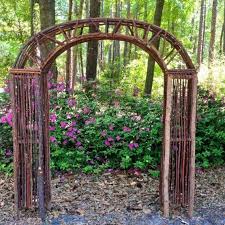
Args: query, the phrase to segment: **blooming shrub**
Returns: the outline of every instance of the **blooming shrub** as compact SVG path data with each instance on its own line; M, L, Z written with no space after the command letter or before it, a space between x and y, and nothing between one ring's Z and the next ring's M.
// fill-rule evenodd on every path
M224 164L225 160L225 97L218 99L215 93L205 90L199 88L198 106L197 123L196 144L196 148L197 152L196 157L197 165L205 168L209 167L213 165L220 165Z
M161 147L161 130L162 126L160 121L161 113L161 103L152 103L145 99L126 96L118 95L117 91L113 92L107 89L102 89L95 92L86 93L82 91L76 92L75 98L69 98L65 92L60 92L57 99L51 97L50 128L50 136L52 160L52 168L63 170L76 169L82 169L86 172L91 172L102 169L121 168L125 169L132 168L138 168L143 169L150 168L155 168L159 162ZM117 101L117 107L113 104ZM54 89L51 94L54 96Z
M65 86L61 84L56 85L50 84L50 98L51 102L49 132L50 130L51 158L51 166L53 170L82 170L85 172L98 172L107 169L134 169L135 173L139 173L139 169L149 169L149 171L155 171L159 163L162 143L162 126L161 122L162 112L162 101L151 101L145 98L140 98L136 96L124 95L121 89L112 90L109 88L97 88L87 93L79 89L72 98L65 91ZM197 155L196 153L197 166L204 167L223 164L225 160L225 120L224 99L217 99L215 95L200 89L198 101L197 132L196 143ZM11 133L12 115L10 110L2 112L0 119L0 171L10 171L12 159L12 137ZM1 106L4 103L1 99Z
M12 122L12 114L10 109L9 108L9 95L1 92L0 97L0 171L8 172L9 174L12 170L12 168L11 164L13 159L12 154L13 156L12 137L12 126L11 128Z

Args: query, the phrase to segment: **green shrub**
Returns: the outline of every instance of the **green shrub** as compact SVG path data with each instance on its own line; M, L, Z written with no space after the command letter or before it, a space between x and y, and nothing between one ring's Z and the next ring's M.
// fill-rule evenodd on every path
M198 105L197 123L196 144L196 148L197 152L196 157L197 165L203 167L207 168L207 167L215 165L215 166L222 165L225 161L225 102L223 97L218 99L215 93L210 93L209 91L203 90L199 88Z
M52 113L50 117L51 122L50 127L51 131L51 135L50 139L52 142L51 152L52 156L52 167L55 169L65 170L72 169L82 169L86 172L93 172L101 167L102 169L111 168L120 168L124 169L135 168L145 169L151 167L156 167L159 163L161 147L161 139L162 127L160 119L161 115L161 103L153 103L146 99L121 95L118 90L114 92L107 89L89 93L79 92L76 93L76 103L73 108L66 103L74 100L69 98L63 91L58 97L58 99L52 99Z
M81 90L76 91L74 98L70 97L65 93L63 84L59 84L50 91L51 101L50 120L51 164L52 170L72 171L81 170L86 173L98 173L106 169L130 169L134 168L144 170L148 170L152 176L158 176L157 167L160 161L160 155L162 143L162 126L161 122L162 110L162 101L151 101L147 98L135 97L128 94L124 94L120 89L113 90L109 87L101 88L96 87L87 93ZM222 165L225 161L225 120L224 99L217 99L215 95L206 91L199 89L197 121L196 150L196 158L197 166L206 168L212 166ZM11 112L4 112L1 118L0 129L0 171L9 172L12 170L12 147L11 122ZM0 105L4 108L8 108L8 96L3 98L0 97ZM56 95L57 90L57 98L53 97Z

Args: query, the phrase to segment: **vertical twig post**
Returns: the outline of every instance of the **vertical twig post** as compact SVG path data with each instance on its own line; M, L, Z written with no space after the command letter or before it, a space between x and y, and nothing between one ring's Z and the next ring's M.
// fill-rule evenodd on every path
M163 147L164 145L163 158L163 171L162 184L163 206L163 212L165 217L168 217L169 215L169 178L170 150L170 132L171 112L171 94L172 82L172 78L167 74L165 74L165 79L167 79L166 84L166 103L164 127L164 142Z
M196 108L197 90L197 76L198 75L194 74L191 82L192 93L191 98L191 120L190 124L191 126L190 130L191 134L191 149L190 168L190 176L189 191L190 195L189 200L189 209L188 213L191 218L193 214L194 200L195 180L195 143L196 125Z

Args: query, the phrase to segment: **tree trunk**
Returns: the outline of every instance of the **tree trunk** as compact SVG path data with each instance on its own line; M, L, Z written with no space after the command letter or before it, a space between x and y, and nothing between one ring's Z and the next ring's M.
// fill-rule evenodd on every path
M153 80L154 74L155 60L151 57L149 55L148 64L147 73L146 77L145 86L145 94L150 96L152 91ZM157 0L156 3L155 13L154 18L154 24L158 26L160 26L161 25L162 13L164 5L164 0ZM158 39L156 39L156 40L153 44L158 51L159 48L160 40Z
M211 29L210 43L209 48L209 66L213 63L214 59L214 55L215 41L216 31L216 27L217 11L217 0L213 0L212 12Z
M202 51L201 56L201 63L202 63L204 58L204 54L205 40L205 34L206 20L206 4L205 2L203 9L203 32L202 36L203 34L202 41L202 48L201 53Z
M130 43L126 42L124 44L124 68L128 63L128 57L129 53L128 44ZM128 0L126 1L127 7L127 19L130 19L130 0ZM126 27L126 33L128 36L129 31L128 27L127 29Z
M35 14L34 13L34 9L35 1L34 0L30 0L30 15L31 19L30 17L31 29L31 36L35 35L34 34L34 18Z
M97 67L98 49L98 41L89 41L88 44L87 60L86 69L86 77L88 81L97 79L96 78ZM100 0L90 0L90 17L92 18L101 16L100 15ZM94 26L90 26L89 32L91 33L95 32L95 28Z
M144 3L144 19L143 17L144 21L147 21L148 13L148 0L145 0Z
M100 46L99 61L98 59L99 63L99 67L100 71L104 69L104 64L105 64L104 60L105 62L104 55L104 41L100 41L100 45L99 48ZM101 17L104 17L104 0L101 0Z
M120 42L118 41L114 41L113 44L113 61L118 60L119 60L120 54ZM116 0L115 3L115 9L116 7L115 16L116 18L120 17L120 0Z
M72 94L74 91L75 84L76 82L77 73L78 67L77 69L78 54L78 46L73 46L72 54L71 58L72 58L71 64L72 62L71 68L72 66L71 83L71 88ZM77 20L82 18L82 14L83 10L84 0L80 0L80 3L79 8L77 3L75 0L74 5L74 13L76 17ZM82 48L82 45L79 46L81 48Z
M41 30L45 30L44 29L55 25L55 0L39 0L40 12L40 18ZM50 70L52 71L53 75L53 79L56 83L58 74L56 64L54 62ZM44 58L46 56L47 52L44 48L42 49L41 50L41 54ZM51 49L55 47L55 44L50 42L48 46L50 50Z
M111 43L110 44L108 52L108 64L111 64L112 63L112 59L113 51L112 53L113 49L113 42ZM110 17L113 17L113 11L111 6L110 11Z
M220 42L220 44L219 51L221 55L223 52L223 44L224 30L225 25L223 22L223 25L221 29Z
M134 11L136 11L135 15L135 19L138 20L139 20L139 13L138 15L140 7L139 8L139 3L137 0L136 5L136 10ZM137 53L138 49L137 45L134 45L134 59L137 59L138 55Z
M66 65L66 79L65 81L66 83L66 87L67 93L71 87L72 74L73 72L72 65L73 67L72 58L72 50L71 48L67 50ZM71 21L72 20L73 6L73 0L69 0L69 4L68 17L68 21ZM71 32L68 33L69 38L71 38Z
M201 0L201 9L200 13L199 28L198 42L197 55L197 63L199 66L202 62L202 54L203 38L203 32L204 20L203 22L204 18L204 10L205 0Z
M225 0L224 1L224 23L223 24L224 26L223 33L224 31L223 36L223 52L225 56Z

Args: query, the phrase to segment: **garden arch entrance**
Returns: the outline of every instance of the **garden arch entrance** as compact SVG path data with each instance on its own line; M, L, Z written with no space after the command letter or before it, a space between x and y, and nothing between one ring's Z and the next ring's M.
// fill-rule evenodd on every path
M10 70L13 118L14 162L15 190L15 201L17 209L30 208L36 204L36 199L42 217L44 217L46 208L50 202L51 198L50 171L49 165L50 157L48 128L49 118L47 74L52 64L59 55L73 46L85 42L93 40L117 40L129 42L138 46L148 53L158 64L164 73L164 105L163 122L164 126L163 141L163 148L161 160L160 196L163 211L165 216L169 216L169 206L175 205L182 206L188 206L189 215L192 216L194 200L195 136L196 104L197 75L194 65L181 43L172 35L159 27L140 21L123 19L103 18L89 18L65 23L51 27L38 33L29 40L22 49L13 68ZM166 54L160 52L154 47L154 43L159 39L164 42Z

